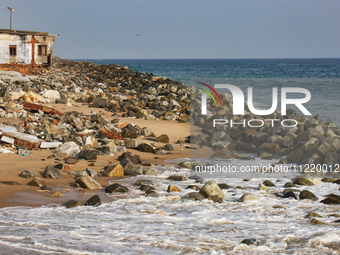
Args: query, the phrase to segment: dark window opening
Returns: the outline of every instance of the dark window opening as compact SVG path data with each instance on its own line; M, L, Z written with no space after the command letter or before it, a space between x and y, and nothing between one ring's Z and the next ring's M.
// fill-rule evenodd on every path
M47 46L45 45L39 45L38 48L38 55L41 56L46 56L47 54Z
M10 46L9 50L10 48L10 56L16 56L17 54L16 49L16 45L10 45L9 48Z

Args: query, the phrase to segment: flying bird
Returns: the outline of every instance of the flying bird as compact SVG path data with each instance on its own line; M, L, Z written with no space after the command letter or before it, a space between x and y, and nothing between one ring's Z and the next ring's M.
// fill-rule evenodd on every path
M136 36L140 36L142 34L136 34Z

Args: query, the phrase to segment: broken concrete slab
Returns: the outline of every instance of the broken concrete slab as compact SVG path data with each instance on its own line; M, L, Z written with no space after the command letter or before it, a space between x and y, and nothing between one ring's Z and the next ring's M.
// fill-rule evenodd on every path
M7 132L2 134L8 137L13 138L15 139L14 144L16 146L21 146L26 149L35 149L39 148L40 144L44 141L40 139L33 135L28 134L24 133L16 132Z

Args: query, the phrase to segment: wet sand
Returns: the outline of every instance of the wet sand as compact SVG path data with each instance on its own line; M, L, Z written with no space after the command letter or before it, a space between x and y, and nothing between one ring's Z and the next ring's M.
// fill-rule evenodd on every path
M70 169L61 172L65 178L59 179L54 179L42 178L41 174L46 166L53 166L59 163L63 163L63 160L59 161L53 158L46 158L53 153L53 149L40 149L33 150L31 155L25 156L14 154L8 154L0 153L0 181L15 181L22 185L9 185L0 183L0 208L16 206L30 206L34 207L51 204L60 204L72 199L84 202L94 194L99 194L103 202L108 202L112 200L106 196L103 190L77 190L71 187L70 183L74 181L73 176L67 173L71 171L80 171L85 170L92 161L80 160L74 165L70 164ZM127 150L133 153L140 155L145 162L157 165L164 165L166 160L182 158L190 158L190 149L175 143L180 139L184 140L186 136L190 135L190 123L179 123L176 121L166 121L148 120L118 117L119 119L128 123L136 124L142 128L147 127L158 136L162 134L167 134L170 139L170 143L175 145L175 150L166 155L157 155L150 153L146 153L131 149ZM18 175L25 170L37 172L39 177L43 179L43 183L52 188L52 192L59 191L63 193L65 197L59 198L53 198L47 196L52 193L45 191L41 191L39 187L35 187L26 185L31 179L22 178ZM101 108L90 108L86 105L77 103L72 106L67 106L60 104L46 104L62 112L73 111L83 112L85 114L91 114L91 110L97 113L101 111L105 112L104 118L109 121L117 117L111 117L112 113L108 112ZM96 161L108 166L110 161L119 163L118 158L123 152L118 152L113 156L102 155L98 157ZM128 176L122 178L102 177L95 178L103 187L108 186L110 180L120 181L130 177ZM148 142L155 142L150 138L139 137L138 139L142 139ZM103 167L89 167L97 172ZM163 144L158 143L158 147L163 146ZM189 144L184 145L189 146ZM16 152L16 150L11 151Z

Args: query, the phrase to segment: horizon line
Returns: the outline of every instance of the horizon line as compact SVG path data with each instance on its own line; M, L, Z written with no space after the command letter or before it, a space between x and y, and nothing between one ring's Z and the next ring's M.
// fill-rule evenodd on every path
M60 59L75 60L124 60L242 60L248 60L255 59L259 60L276 59L340 59L340 57L290 57L286 58L282 57L273 57L271 58L62 58Z

